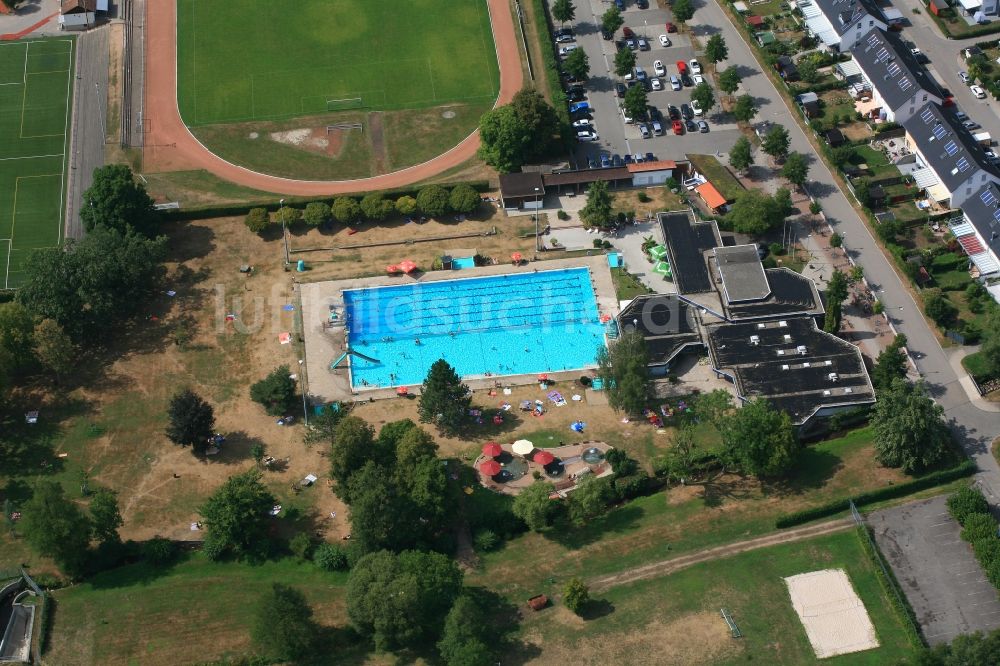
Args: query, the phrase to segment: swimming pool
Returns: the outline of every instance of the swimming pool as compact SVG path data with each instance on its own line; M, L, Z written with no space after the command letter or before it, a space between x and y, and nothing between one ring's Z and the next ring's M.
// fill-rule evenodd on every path
M432 362L444 357L463 377L531 374L594 367L597 351L605 342L605 327L601 323L588 268L573 268L343 291L349 348L365 356L350 355L351 386L363 388L421 384Z
M475 257L459 257L457 258L453 258L452 262L452 266L454 270L473 268L475 267Z

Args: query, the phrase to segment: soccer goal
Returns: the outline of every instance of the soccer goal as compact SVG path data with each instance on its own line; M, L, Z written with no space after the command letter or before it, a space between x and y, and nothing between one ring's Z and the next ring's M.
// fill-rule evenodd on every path
M362 97L354 97L353 98L331 99L327 99L326 103L327 111L337 111L361 108L365 106Z

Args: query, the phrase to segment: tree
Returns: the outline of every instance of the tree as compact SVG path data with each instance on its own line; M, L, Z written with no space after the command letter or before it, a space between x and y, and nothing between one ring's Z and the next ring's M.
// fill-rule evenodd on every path
M780 174L794 185L800 188L805 184L808 174L810 166L805 154L793 152L788 155Z
M471 402L471 391L461 380L454 368L442 358L433 363L423 384L418 404L418 413L421 421L427 423L435 423L441 432L447 435L453 435L459 432L466 421Z
M787 129L780 125L774 125L768 131L761 142L761 148L764 153L779 161L785 159L788 155L790 143L790 137Z
M694 472L694 454L697 447L697 443L694 432L694 424L683 422L677 430L672 445L666 456L664 469L673 477L683 480Z
M362 211L358 202L352 197L341 196L336 198L333 202L331 209L332 214L335 219L342 224L349 224L357 221L361 216Z
M587 227L605 228L611 225L613 214L613 202L606 181L595 181L588 187L586 205L579 211L580 218Z
M79 215L87 231L92 231L96 226L101 225L124 232L129 228L149 236L155 230L158 214L152 200L141 183L137 183L130 168L122 164L112 164L95 169L93 175L93 183L84 193Z
M785 217L784 207L781 202L757 189L749 189L740 194L726 216L734 231L752 235L759 235L781 224Z
M410 548L426 547L425 537L429 530L426 525L419 522L419 517L408 498L396 484L390 471L370 461L348 479L346 495L350 498L351 512L352 542L361 554L385 550L397 552Z
M1000 308L993 307L988 315L985 328L986 332L980 350L980 354L985 360L993 374L1000 374Z
M819 79L818 65L815 59L807 57L802 59L797 63L796 68L798 70L801 80L807 83L814 83Z
M824 322L824 331L831 333L835 333L840 330L842 311L842 304L848 295L848 290L847 281L844 273L835 269L828 283L826 290L827 311Z
M612 490L606 480L589 477L578 485L567 501L570 520L577 526L582 526L594 518L605 513L613 496Z
M396 212L404 216L409 216L415 214L417 210L417 203L415 198L408 196L401 196L396 200L395 205Z
M780 214L782 219L786 217L795 210L792 204L791 193L786 187L778 187L773 196L775 207L776 215Z
M721 430L723 451L722 456L726 463L734 466L743 473L763 478L781 476L791 467L799 448L790 416L785 412L774 409L766 399L755 398L748 401L739 409L724 420Z
M716 103L714 92L710 84L706 82L702 82L695 86L691 94L692 101L697 103L702 109L705 114L709 113Z
M449 200L449 195L447 190L440 186L436 185L430 185L420 189L416 198L418 208L423 215L433 218L439 218L443 216L448 212Z
M274 218L274 222L279 225L283 224L286 229L295 225L303 219L303 210L294 207L282 205L275 213Z
M601 26L602 32L606 35L613 35L625 22L620 10L616 7L612 5L601 17Z
M125 233L99 226L79 241L68 241L64 248L49 248L32 252L28 258L23 282L17 294L17 300L37 317L53 319L76 340L105 336L111 325L131 315L146 304L154 286L160 283L163 270L161 262L166 250L166 237L150 239L129 229Z
M729 158L729 163L733 168L742 173L754 164L754 160L752 151L752 147L746 136L739 136L730 151Z
M341 571L349 569L350 562L347 551L342 547L338 545L329 543L321 543L316 549L313 555L313 561L319 568L325 571Z
M373 428L363 420L355 416L346 416L337 425L329 456L331 478L337 482L338 494L345 502L350 502L348 494L348 482L351 476L362 468L370 458L375 447Z
M756 102L752 96L748 94L744 94L737 98L732 113L737 121L748 123L756 116L757 112Z
M877 461L884 466L901 468L904 473L910 474L922 471L932 466L943 458L951 443L950 433L943 417L943 408L930 397L924 383L911 384L901 379L895 379L888 391L883 391L876 404L872 424Z
M266 208L260 207L249 209L244 221L245 226L253 233L259 234L269 228L272 223L269 213Z
M549 482L536 481L515 497L511 509L515 516L522 520L531 530L538 532L542 531L549 527L554 516L555 504L549 497L555 492L554 486Z
M742 81L742 77L736 66L730 66L717 75L718 85L721 90L728 95L733 95L739 87Z
M290 377L290 369L286 364L275 369L265 378L250 386L250 396L252 400L263 406L268 414L274 416L282 416L292 409L295 403L296 393L296 381Z
M477 210L481 203L480 194L468 184L463 183L458 185L452 189L449 198L449 206L451 210L457 213L466 215L471 214Z
M629 87L623 99L623 106L627 115L631 118L638 120L646 118L648 105L647 92L644 86L640 85Z
M308 656L317 644L319 630L313 618L313 612L305 597L301 592L282 583L272 583L271 589L262 595L258 605L251 634L253 641L262 653L283 661L296 662Z
M215 424L213 407L190 389L184 389L175 394L172 398L168 410L168 426L166 432L167 437L174 443L181 446L191 446L194 453L201 456L207 447L209 439L213 436Z
M632 72L636 63L636 56L635 52L627 48L622 48L617 51L614 58L614 67L616 75L623 77Z
M510 172L519 168L524 162L530 138L527 128L516 114L512 106L506 105L486 112L480 119L480 133L481 145L478 152L481 159L502 173Z
M470 595L462 595L457 598L445 619L442 634L437 646L443 660L448 666L491 666L496 663L496 655L488 646L495 642L491 627L490 617Z
M696 418L707 422L718 430L726 417L733 409L732 395L724 389L716 389L710 392L698 394L692 401L692 409Z
M565 72L578 80L586 80L590 74L590 68L589 59L586 53L583 49L578 48L570 52L564 59L562 63L562 67Z
M902 335L897 335L891 344L881 351L878 356L870 376L875 389L879 392L890 389L896 379L905 379L907 375L907 358L902 348L906 346L906 338Z
M679 23L684 24L692 18L694 13L694 8L690 0L675 0L672 5L672 11L674 19Z
M254 469L232 476L210 496L199 510L207 531L203 550L210 559L253 557L262 555L269 544L268 540L270 511L275 504L275 498L261 482L261 472Z
M250 447L249 452L255 463L259 468L262 463L266 453L266 447L264 443L256 440Z
M536 89L524 88L516 93L511 103L514 112L528 134L529 140L524 153L524 160L530 162L547 156L554 150L561 150L562 122L553 106Z
M64 496L63 486L53 481L41 481L35 486L32 496L21 509L22 517L19 523L19 529L31 546L40 554L52 558L68 576L77 577L83 573L87 563L91 533L91 522L76 504Z
M89 508L94 535L102 544L117 543L121 542L118 533L118 528L124 524L120 513L116 495L112 490L102 489L93 495Z
M571 21L575 18L575 7L572 0L554 0L551 6L551 11L553 18L562 24Z
M395 208L392 202L386 199L382 193L376 192L372 192L363 197L360 202L360 208L361 212L368 221L379 222L383 221L393 212Z
M829 241L832 248L839 248L843 246L843 237L839 233L835 232L831 236Z
M303 215L303 218L307 225L314 227L320 227L331 221L331 207L324 202L311 202L306 205Z
M578 578L574 577L567 582L563 589L563 601L565 606L571 611L579 615L590 601L589 588Z
M446 616L462 588L462 574L456 563L443 554L408 551L398 554L382 551L361 557L352 570L347 589L347 613L355 627L363 634L373 637L376 649L383 650L414 645L424 640L439 636Z
M939 327L946 328L953 323L956 313L956 309L949 299L939 291L935 291L929 293L924 299L924 311Z
M622 411L633 415L640 414L646 406L649 394L649 379L648 368L649 354L642 334L634 330L620 337L610 348L602 347L597 353L598 375L602 380L609 403L615 410Z
M12 371L21 371L29 368L36 357L45 365L45 360L38 355L38 343L35 337L34 315L24 305L16 302L0 303L0 352L7 360Z
M707 58L711 63L716 64L728 58L728 47L721 33L715 33L707 40L705 48L705 54Z

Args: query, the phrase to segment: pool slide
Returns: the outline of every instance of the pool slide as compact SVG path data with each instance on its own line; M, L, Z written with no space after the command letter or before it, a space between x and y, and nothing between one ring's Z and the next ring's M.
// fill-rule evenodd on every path
M349 354L375 364L380 364L379 360L361 353L354 350L346 350L343 354L330 364L329 369L335 369Z

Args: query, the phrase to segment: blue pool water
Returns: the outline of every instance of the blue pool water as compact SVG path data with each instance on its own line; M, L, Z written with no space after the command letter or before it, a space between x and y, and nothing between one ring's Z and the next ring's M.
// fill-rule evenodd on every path
M359 388L421 384L432 362L444 357L462 377L531 374L594 367L596 354L605 339L588 268L576 268L343 291L350 348L378 362L350 356L352 386Z
M475 267L475 262L474 257L463 257L459 258L453 258L452 263L453 269L466 269Z

